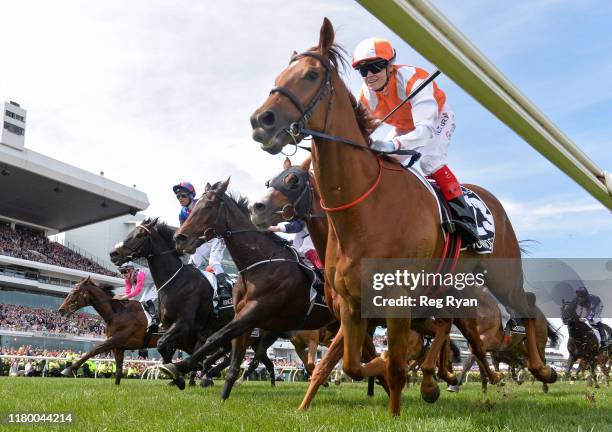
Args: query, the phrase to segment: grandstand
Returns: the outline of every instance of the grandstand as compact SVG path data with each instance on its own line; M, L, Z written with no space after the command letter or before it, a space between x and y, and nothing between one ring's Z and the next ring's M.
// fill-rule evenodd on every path
M95 282L121 287L124 283L103 256L85 253L68 243L51 240L50 235L106 221L125 218L128 214L132 220L138 211L146 209L149 203L145 193L30 150L25 147L26 111L14 102L4 103L4 118L0 146L0 347L7 349L28 345L53 351L66 350L84 351L103 338L103 324L91 309L65 320L55 312L73 285L83 277L90 276ZM108 239L117 242L120 238Z

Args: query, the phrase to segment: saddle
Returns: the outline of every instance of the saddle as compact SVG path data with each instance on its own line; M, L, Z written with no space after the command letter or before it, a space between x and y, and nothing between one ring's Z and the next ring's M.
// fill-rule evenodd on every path
M519 334L523 335L526 334L526 328L523 322L522 318L511 317L506 324L504 332L506 334Z
M473 213L480 236L480 241L472 244L462 245L461 251L469 249L479 254L487 254L492 253L495 234L495 230L494 221L492 213L484 201L473 191L461 185L465 200ZM422 173L411 166L402 165L406 170L414 175L430 192L436 200L438 205L441 229L445 235L453 232L452 216L452 212L435 181L427 179Z

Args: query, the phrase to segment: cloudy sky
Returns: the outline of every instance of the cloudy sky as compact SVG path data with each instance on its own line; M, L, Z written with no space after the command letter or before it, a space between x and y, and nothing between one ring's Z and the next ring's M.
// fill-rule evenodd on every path
M337 40L350 51L361 39L375 35L390 39L396 44L399 62L433 69L431 65L355 2L348 0L323 1L307 0L227 1L211 7L209 2L177 1L5 1L1 3L0 35L2 42L0 100L16 100L29 111L26 147L96 173L103 170L108 178L145 190L151 203L146 213L176 223L178 207L170 187L181 180L191 180L200 193L204 184L232 176L232 188L254 198L261 193L264 180L280 169L283 157L265 154L252 142L249 115L266 97L276 75L285 67L292 51L305 49L315 43L323 16L330 17L337 30ZM436 4L497 66L600 166L611 170L612 58L612 2L542 0L521 2L436 0ZM520 239L535 239L530 252L537 257L610 257L612 248L612 219L605 209L452 82L443 76L439 81L456 113L458 126L450 149L450 165L462 181L481 184L499 197L507 208ZM353 71L345 79L355 92L362 79Z

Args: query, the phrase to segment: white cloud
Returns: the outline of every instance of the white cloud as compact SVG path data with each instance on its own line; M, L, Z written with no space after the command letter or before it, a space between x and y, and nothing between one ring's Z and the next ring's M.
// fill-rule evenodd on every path
M429 67L423 59L354 1L239 1L216 3L158 0L89 2L61 0L53 2L41 1L4 3L0 17L0 37L3 41L0 98L19 101L28 111L27 147L96 173L103 170L107 177L146 191L152 204L147 213L174 222L179 209L169 188L178 181L191 180L201 192L204 183L232 176L231 188L256 197L263 188L263 181L281 168L282 158L268 155L252 142L249 115L266 98L276 76L286 65L291 51L305 49L316 43L322 16L329 16L337 29L337 40L350 50L360 39L373 35L390 38L397 45L400 62ZM559 6L555 0L522 7L485 6L494 12L486 21L475 19L482 16L483 4L474 2L458 7L456 2L441 2L439 7L463 29L486 41L484 51L502 57L508 48L523 50L528 42L519 37L527 21ZM514 184L525 177L537 182L541 166L548 166L548 162L526 164L511 158L499 159L495 149L508 144L497 139L508 131L473 101L463 124L474 128L463 132L465 141L487 138L482 145L494 150L471 155L458 155L460 168L464 159L484 167L457 172L460 177L486 186L492 182ZM542 214L516 204L513 216L522 231L559 231L574 221L548 208L545 201L536 204ZM586 208L598 228L609 215ZM347 80L353 90L359 85L361 79L353 72ZM460 93L448 79L441 80L449 94ZM606 80L601 80L597 94L610 90ZM469 109L452 103L459 116ZM537 43L545 44L556 37L552 33ZM296 160L306 157L302 151Z

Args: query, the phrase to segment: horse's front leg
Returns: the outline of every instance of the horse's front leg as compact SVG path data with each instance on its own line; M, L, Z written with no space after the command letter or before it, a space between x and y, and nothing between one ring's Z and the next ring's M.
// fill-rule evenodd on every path
M250 331L232 340L231 362L226 377L225 384L221 396L224 401L229 398L234 382L238 379L240 372L240 367L244 357L250 338Z
M200 361L207 355L219 348L230 343L232 339L252 330L256 325L258 317L262 316L263 312L256 301L251 301L245 305L232 321L209 337L205 344L196 350L189 358L179 362L166 364L159 367L174 378L182 373L195 369Z
M300 411L304 411L308 409L317 392L319 387L325 383L333 369L343 356L344 335L342 327L340 328L322 359L315 367L306 393L299 408Z
M568 360L566 366L565 374L564 374L566 379L570 379L571 381L571 370L576 360L575 355L571 352L570 351L568 358Z
M65 376L71 376L73 371L79 369L82 364L90 358L98 354L106 352L117 346L125 346L132 333L132 328L127 328L113 335L84 355L70 366L64 369L61 374Z
M433 341L427 353L421 368L423 375L423 379L421 385L421 395L424 400L430 403L435 402L439 397L440 393L439 388L434 378L436 362L440 355L440 352L450 332L452 320L448 319L436 319L436 333Z

